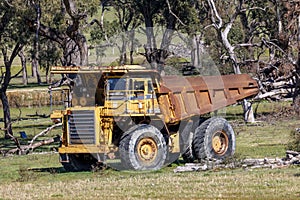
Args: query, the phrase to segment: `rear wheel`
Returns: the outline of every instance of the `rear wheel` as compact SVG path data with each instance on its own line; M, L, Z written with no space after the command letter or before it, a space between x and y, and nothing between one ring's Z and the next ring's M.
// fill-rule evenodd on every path
M167 148L165 140L163 136L159 130L153 126L144 124L143 125L139 125L132 128L128 132L120 141L119 150L120 155L122 164L126 169L143 170L157 170L161 168L165 162L167 153Z
M64 161L70 161L68 162L62 162L62 164L66 171L72 172L77 171L88 171L92 169L93 165L94 165L98 162L97 161L92 155L88 154L60 154L61 160Z
M180 135L181 141L180 140L181 150L181 155L185 163L192 163L195 159L193 153L192 145L193 137L193 132L190 131L192 131L193 123L194 125L193 121L189 121L184 128Z
M183 153L182 152L182 157L185 163L190 163L194 162L195 158L193 154L193 152L192 145L190 145L190 147L189 145Z
M235 135L233 130L231 126L225 119L221 118L210 118L204 122L196 129L193 141L193 146L195 155L198 160L209 158L207 159L217 159L221 160L234 154L235 148Z
M193 134L192 131L187 139L187 144L185 148L183 148L182 157L185 163L190 163L194 162L195 159L192 146L193 136Z

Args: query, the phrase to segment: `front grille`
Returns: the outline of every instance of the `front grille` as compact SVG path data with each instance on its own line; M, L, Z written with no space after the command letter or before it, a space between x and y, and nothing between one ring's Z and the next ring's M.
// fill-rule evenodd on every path
M70 144L95 144L95 120L94 111L92 110L73 110L71 114L69 116L69 132Z

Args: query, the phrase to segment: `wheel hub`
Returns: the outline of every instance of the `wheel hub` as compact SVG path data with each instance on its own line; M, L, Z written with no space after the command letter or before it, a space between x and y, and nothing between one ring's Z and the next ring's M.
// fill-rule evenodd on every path
M212 147L215 153L219 155L224 155L226 152L227 151L229 142L228 143L228 138L227 134L221 131L220 132L216 132L213 136L212 141Z
M140 140L137 147L139 158L140 156L140 159L146 162L150 162L154 160L156 158L157 154L157 147L156 143L153 139L149 138L145 138L141 140Z

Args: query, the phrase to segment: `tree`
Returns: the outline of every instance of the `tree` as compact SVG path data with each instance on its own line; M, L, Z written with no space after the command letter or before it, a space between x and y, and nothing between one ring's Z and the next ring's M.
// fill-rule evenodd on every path
M281 0L283 1L276 0L274 2L277 7L282 7L281 11L277 10L278 22L279 31L277 39L278 43L277 44L284 52L286 58L295 66L295 70L294 74L295 78L295 91L293 97L294 108L299 115L300 113L300 1L296 0Z
M39 40L39 36L57 42L64 51L64 56L61 62L65 65L83 65L87 64L87 47L85 37L80 32L80 21L84 19L86 15L85 10L76 10L75 1L67 0L63 1L63 4L57 3L61 1L50 2L28 1L28 4L18 0L13 2L4 1L0 2L0 48L4 62L4 71L1 67L0 85L1 83L0 94L0 98L2 102L4 115L4 123L5 137L9 138L13 136L13 132L11 126L11 121L9 105L6 93L9 86L10 81L19 74L22 70L16 74L12 74L11 70L13 61L19 54L22 58L22 48L27 45L33 33L35 37L34 48L36 51L33 56L38 60ZM59 4L60 11L58 15L54 15L51 12L52 19L55 19L53 24L48 18L49 16L42 16L41 14L44 7L58 6ZM93 13L97 10L91 5L95 5L96 1L90 1L87 3L79 5L84 9L89 7L88 12ZM64 30L62 25L67 12L71 19L71 20L66 28ZM79 61L74 60L77 50L79 53ZM44 25L42 21L47 18L46 22L49 26Z
M32 48L32 55L31 59L32 71L32 76L36 78L37 78L37 83L40 84L41 84L41 79L40 75L38 62L39 58L39 31L40 27L41 11L40 1L38 0L39 1L29 0L30 8L33 8L35 15L36 13L35 20L35 24L36 28L33 41Z
M131 65L133 62L134 40L135 34L135 30L141 23L141 14L135 11L135 8L133 4L132 0L126 0L122 1L113 1L109 4L116 10L116 14L118 21L118 25L120 28L122 44L120 48L120 55L119 64L122 65L127 63L127 52L126 54L128 43L131 43L130 50L130 61Z
M39 64L42 69L44 69L44 70L46 74L46 83L49 84L50 84L50 74L49 74L51 65L52 66L56 66L59 63L62 56L62 51L57 44L46 38L43 38L40 42L40 53Z
M165 64L165 60L171 55L170 46L175 30L179 30L186 26L191 24L190 21L194 22L195 17L188 11L195 11L190 8L195 8L196 2L191 0L187 0L183 1L176 0L154 1L145 0L141 1L134 1L134 4L139 12L143 15L144 24L145 28L145 33L147 40L146 44L144 46L145 53L143 54L152 68L157 69L163 73L163 69ZM154 29L158 27L163 27L162 39L160 44L156 43L158 42L155 36ZM187 24L183 23L187 21ZM191 15L192 17L193 20L191 20Z
M222 6L224 9L224 3L225 7L229 10L227 10L226 14L230 13L230 16L226 17L226 19L224 18L220 15L217 7L214 0L207 0L210 10L211 21L212 23L211 25L216 29L218 36L220 40L227 52L227 54L232 63L234 72L237 74L241 73L238 63L235 51L234 50L235 48L231 43L229 39L229 34L240 12L242 7L243 1L235 1L231 3L226 3L222 2Z
M3 106L4 122L5 138L11 138L13 134L11 120L9 104L6 93L9 85L10 81L21 72L12 75L12 72L11 72L13 60L17 57L19 52L21 51L23 47L27 42L28 35L27 34L26 26L20 26L20 24L23 24L22 18L19 17L19 14L22 13L18 6L10 4L5 1L0 3L0 13L1 18L0 19L0 47L4 62L4 71L1 67L0 86L0 98Z
M95 0L84 2L79 1L75 0L66 0L60 1L56 0L51 2L40 2L41 15L40 22L38 30L38 34L40 38L46 38L53 42L56 42L63 51L63 56L61 60L62 65L66 66L67 65L71 66L74 65L88 65L88 47L86 39L82 31L87 24L86 19L89 14L95 14L99 6L99 2ZM25 17L28 25L32 33L36 33L37 28L36 25L36 17L29 15Z
M18 54L19 57L21 62L22 68L22 81L24 86L26 86L28 83L27 68L26 62L27 63L26 57L24 51L24 47Z
M225 50L225 55L220 56L220 58L224 57L231 62L233 68L233 72L240 75L241 71L240 67L247 61L249 57L253 57L253 55L247 55L245 52L238 60L238 52L240 52L242 48L246 48L260 46L254 42L253 38L256 36L263 36L262 32L256 33L258 32L252 31L257 28L256 24L252 22L250 26L248 25L250 24L248 20L261 21L254 18L255 14L258 14L257 10L265 11L265 9L261 3L262 2L257 1L254 3L251 1L244 0L227 2L217 2L213 0L206 0L207 5L211 22L211 25L207 27L213 27L216 31L218 40L223 46ZM243 102L244 114L245 120L253 122L254 118L251 105L245 99ZM244 29L240 28L242 24Z

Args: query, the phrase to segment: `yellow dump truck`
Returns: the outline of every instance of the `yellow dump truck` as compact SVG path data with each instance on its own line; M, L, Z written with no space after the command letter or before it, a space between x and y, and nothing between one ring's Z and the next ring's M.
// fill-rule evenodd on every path
M51 118L55 121L62 121L62 129L61 144L59 148L60 160L67 171L87 170L97 163L108 163L119 169L150 170L157 170L181 156L188 162L206 159L223 159L234 154L235 148L235 134L230 124L223 118L219 117L203 118L203 115L236 103L238 101L256 95L258 91L257 82L247 74L237 75L211 76L162 76L154 70L150 70L141 66L127 65L115 67L52 67L51 74L62 74L68 82L68 87L63 90L67 93L66 109L53 111Z

